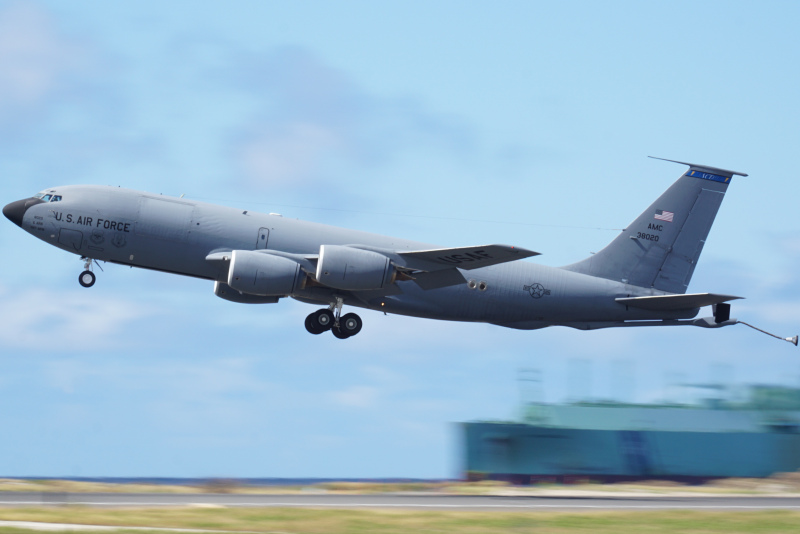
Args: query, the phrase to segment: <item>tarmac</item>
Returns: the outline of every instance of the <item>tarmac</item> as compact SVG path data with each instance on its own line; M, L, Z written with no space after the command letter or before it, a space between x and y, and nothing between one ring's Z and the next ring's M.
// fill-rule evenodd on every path
M604 510L768 510L773 509L800 510L800 494L782 495L736 495L672 493L653 494L585 492L563 493L559 495L459 495L420 493L397 493L345 495L319 492L296 494L225 494L119 493L48 493L0 492L0 507L81 505L95 507L175 507L188 506L211 507L281 507L304 508L433 510L500 511L545 510L549 511Z

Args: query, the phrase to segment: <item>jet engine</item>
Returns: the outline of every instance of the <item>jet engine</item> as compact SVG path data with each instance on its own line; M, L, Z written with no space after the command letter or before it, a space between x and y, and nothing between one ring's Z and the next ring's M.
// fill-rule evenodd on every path
M396 271L389 258L379 253L340 245L321 245L316 274L316 278L318 282L333 288L345 290L371 290L380 289L394 282Z
M286 296L302 288L305 280L305 274L301 269L300 264L293 260L287 258L259 252L242 250L233 250L229 268L227 285L235 290L252 295L269 296Z

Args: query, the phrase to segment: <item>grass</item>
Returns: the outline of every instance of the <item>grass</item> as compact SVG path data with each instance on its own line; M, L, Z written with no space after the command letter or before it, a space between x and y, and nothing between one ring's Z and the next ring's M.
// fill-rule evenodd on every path
M800 533L800 512L784 510L728 512L694 511L574 512L502 512L359 510L333 510L270 508L236 509L232 508L208 509L189 508L112 510L71 506L55 508L30 508L0 509L0 519L119 526L162 527L302 534L331 534L460 533L467 534L522 533L551 534L581 533L614 534L637 533L652 534L677 532L694 534L717 533ZM31 531L0 526L0 534L31 534Z

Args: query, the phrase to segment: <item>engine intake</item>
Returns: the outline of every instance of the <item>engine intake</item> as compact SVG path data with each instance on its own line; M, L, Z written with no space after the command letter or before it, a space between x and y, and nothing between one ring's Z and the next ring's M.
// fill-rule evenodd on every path
M329 287L345 290L370 290L381 289L394 282L396 271L389 258L379 253L340 245L321 245L316 274L317 281Z
M246 294L265 296L284 296L289 295L303 287L306 275L302 271L299 263L290 259L265 253L235 249L232 253L228 276L227 285L236 290Z

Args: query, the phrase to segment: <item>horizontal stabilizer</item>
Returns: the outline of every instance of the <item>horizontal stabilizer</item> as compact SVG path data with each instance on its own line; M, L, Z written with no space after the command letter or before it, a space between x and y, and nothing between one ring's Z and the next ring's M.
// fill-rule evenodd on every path
M749 174L709 166L684 162L662 158L652 156L648 156L649 158L659 160L686 165L694 169L715 173L719 173L727 175L737 175L747 177Z
M512 246L496 245L490 245L426 250L406 252L396 252L402 259L406 268L427 271L433 271L457 267L456 268L468 270L480 268L539 255L539 253L526 249Z
M668 311L689 310L726 302L743 298L736 296L707 293L698 293L694 294L682 294L638 297L618 298L615 301L627 306L653 311Z

